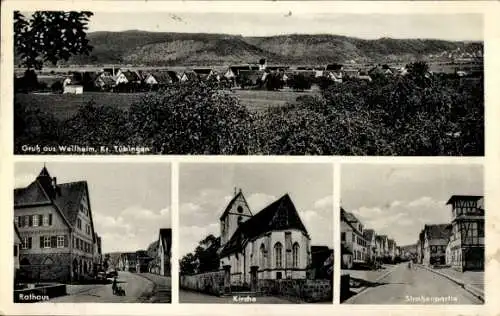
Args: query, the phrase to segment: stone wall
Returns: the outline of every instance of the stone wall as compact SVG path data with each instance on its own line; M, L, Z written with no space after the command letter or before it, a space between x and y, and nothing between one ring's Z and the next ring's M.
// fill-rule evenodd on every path
M218 271L214 272L211 272L194 275L180 275L180 288L190 290L211 294L216 295L222 295L224 287L224 271Z
M282 296L288 299L292 300L309 302L332 301L332 283L328 280L287 279L278 280L268 279L258 280L258 290L264 295Z
M19 256L22 264L24 257L28 260L30 264L26 265L21 264L19 270L16 276L18 282L31 282L50 281L64 283L69 282L71 278L71 273L70 258L68 254L53 254L49 255L35 254L28 254Z

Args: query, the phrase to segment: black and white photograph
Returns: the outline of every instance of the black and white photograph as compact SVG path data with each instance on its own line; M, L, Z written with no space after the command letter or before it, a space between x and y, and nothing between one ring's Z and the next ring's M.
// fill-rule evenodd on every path
M333 155L362 156L484 156L483 15L460 13L409 13L393 14L287 10L269 3L255 3L231 12L211 11L211 6L203 4L202 10L146 11L123 12L59 11L14 12L14 152L18 155L60 154L71 155L141 154L202 155Z
M31 162L16 162L15 167L14 212L14 303L48 302L53 303L171 303L171 245L172 241L170 194L171 180L169 163L106 163L52 162L47 163Z
M483 166L474 164L434 165L428 164L416 165L390 164L384 165L362 164L347 164L342 166L341 185L341 303L352 304L458 304L463 305L484 304L485 248L485 214L483 184Z
M179 192L179 271L179 303L258 304L299 304L304 303L333 304L333 168L331 164L265 163L182 163L179 170L180 183Z

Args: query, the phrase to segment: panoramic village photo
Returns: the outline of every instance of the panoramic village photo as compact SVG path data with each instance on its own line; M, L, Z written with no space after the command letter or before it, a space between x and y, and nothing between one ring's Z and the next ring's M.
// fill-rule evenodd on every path
M483 189L483 169L481 165L456 164L452 165L405 165L401 164L373 165L352 164L342 166L341 204L341 303L354 304L484 304L485 234L485 211Z
M61 11L14 12L14 154L178 154L221 155L301 155L484 156L483 18L481 14L353 14L280 11L270 3L263 5L248 5L247 11L229 13L205 11L145 12L117 12Z
M171 259L170 165L165 163L154 164L122 163L87 163L51 162L47 163L16 162L15 169L14 212L14 303L48 302L53 303L171 303Z
M221 164L185 163L180 165L179 210L180 260L179 303L270 304L317 303L333 304L333 169L331 164Z

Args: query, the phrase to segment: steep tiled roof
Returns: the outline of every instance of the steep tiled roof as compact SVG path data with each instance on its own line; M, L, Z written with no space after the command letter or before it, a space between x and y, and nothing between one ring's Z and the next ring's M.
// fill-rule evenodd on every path
M433 225L425 225L425 228L427 239L431 240L432 239L448 239L451 232L451 224L435 224Z
M172 82L172 78L171 77L167 71L158 71L150 74L156 81L159 84L167 84Z
M373 237L373 236L375 233L373 229L366 229L363 231L363 235L366 240L371 241Z
M14 207L30 206L38 204L50 204L51 202L50 198L47 195L38 181L31 182L31 184L24 188L20 188L14 189Z
M275 230L293 229L297 229L308 235L308 233L289 195L285 194L281 198L270 204L258 213L240 225L229 241L224 247L221 252L221 256L240 250L246 242L254 238Z
M124 71L122 72L129 82L135 81L139 81L140 79L139 75L135 72L131 71Z
M17 189L14 190L14 207L25 207L34 206L42 204L54 205L57 210L61 212L63 219L72 227L76 226L77 216L79 211L79 207L83 194L88 193L87 182L83 181L57 184L54 188L50 183L52 179L47 169L44 167L35 181L25 188ZM93 227L92 212L90 212L92 231L94 231Z

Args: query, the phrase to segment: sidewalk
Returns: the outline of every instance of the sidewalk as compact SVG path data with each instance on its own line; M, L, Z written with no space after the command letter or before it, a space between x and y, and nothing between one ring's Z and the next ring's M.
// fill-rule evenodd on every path
M149 303L171 303L171 277L167 276L163 276L155 274L149 273L138 273L138 275L154 283L153 291L151 297L147 298Z
M418 265L421 267L442 276L447 278L463 287L466 290L479 298L484 301L484 271L470 271L462 272L455 270L451 268L431 268L424 265Z
M396 265L384 265L382 269L376 270L355 270L349 269L341 270L341 274L350 274L350 289L352 292L359 293L363 291L368 287L373 286L381 279L392 272Z

